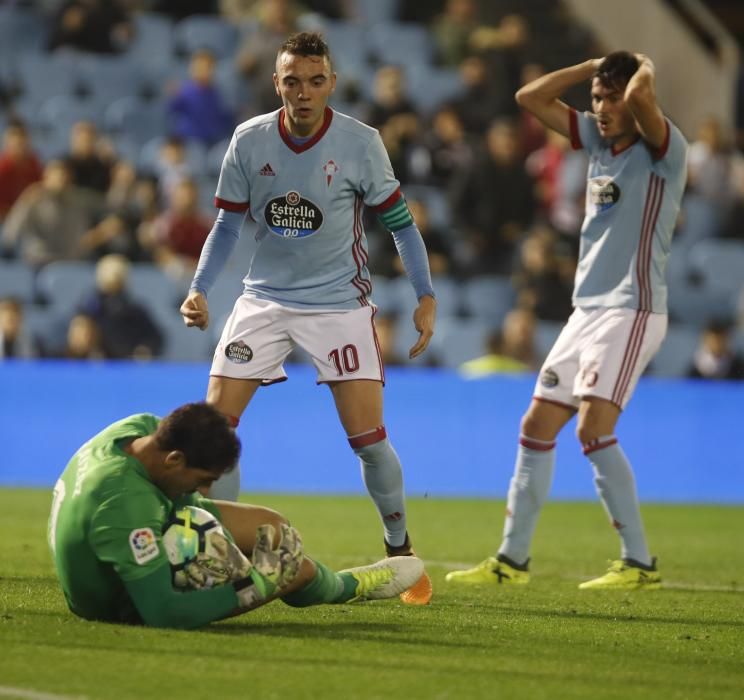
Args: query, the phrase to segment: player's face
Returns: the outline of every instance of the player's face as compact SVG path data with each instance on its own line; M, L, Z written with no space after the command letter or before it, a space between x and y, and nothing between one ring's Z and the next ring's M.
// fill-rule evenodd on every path
M608 87L603 84L595 77L592 82L591 95L592 109L597 118L597 127L601 136L611 141L617 141L635 135L636 129L634 117L624 99L624 85Z
M275 90L282 100L285 110L285 125L291 134L303 137L311 136L320 129L328 100L336 86L336 75L331 70L330 63L327 57L313 56L301 56L282 52L278 58L274 78Z
M212 471L203 468L187 466L181 452L171 452L166 459L166 468L161 473L157 483L160 489L170 498L174 498L197 491L206 492L220 475Z

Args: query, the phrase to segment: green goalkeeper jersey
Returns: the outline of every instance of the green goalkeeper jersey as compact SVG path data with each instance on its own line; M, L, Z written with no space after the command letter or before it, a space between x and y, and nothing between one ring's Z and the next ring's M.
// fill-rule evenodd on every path
M48 534L57 572L69 607L76 614L86 619L126 622L143 622L157 626L195 627L226 616L238 606L237 594L231 585L196 591L180 591L172 587L169 563L161 539L164 526L173 508L189 504L207 509L219 518L219 511L213 502L193 492L172 502L151 480L143 465L122 449L130 440L155 433L160 419L150 414L136 414L110 425L83 445L71 459L55 487Z

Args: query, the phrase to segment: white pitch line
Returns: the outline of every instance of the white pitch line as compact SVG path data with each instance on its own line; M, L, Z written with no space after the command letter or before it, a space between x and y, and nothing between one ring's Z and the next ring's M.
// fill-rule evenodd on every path
M662 580L662 589L685 590L693 592L697 591L704 592L724 592L729 593L733 592L740 593L744 592L744 587L740 585L710 585L677 581L672 581ZM432 560L427 559L423 562L428 566L444 568L448 570L467 569L474 566L479 562L464 562ZM592 574L573 574L569 576L560 576L560 580L574 580L579 581L591 578Z
M0 696L25 700L88 700L83 696L70 696L44 692L17 687L5 686L0 686Z

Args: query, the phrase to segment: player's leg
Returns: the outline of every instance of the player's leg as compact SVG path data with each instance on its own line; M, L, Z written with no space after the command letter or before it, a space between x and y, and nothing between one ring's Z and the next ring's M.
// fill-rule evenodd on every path
M227 320L213 358L206 400L227 416L236 429L243 412L260 385L266 385L287 379L282 366L293 345L283 327L283 310L278 304L242 296L237 301L230 316ZM223 500L237 500L240 487L240 468L237 464L235 468L214 483L209 493L210 497Z
M265 602L281 596L285 603L294 607L302 607L326 603L343 603L358 600L390 598L400 594L418 580L423 571L423 564L417 558L401 557L379 561L375 564L336 573L322 563L305 556L298 574L293 581L279 590ZM276 533L274 546L279 545L279 533L282 524L288 524L287 519L275 510L258 506L217 500L216 504L221 523L229 531L238 547L250 560L255 546L257 529L263 525L270 524Z
M633 470L615 435L615 427L621 411L628 401L643 371L661 343L666 329L666 316L624 309L612 309L605 312L593 345L586 349L581 358L582 369L577 378L576 392L583 397L579 412L577 434L586 455L593 467L597 491L612 524L621 539L621 560L613 564L607 575L582 584L582 588L617 587L657 587L660 579L647 544Z
M210 376L206 401L214 406L229 419L234 429L238 427L240 417L257 390L261 385L261 381L254 379L237 379L220 376ZM240 489L240 465L236 464L234 469L226 473L214 482L209 490L209 497L215 499L237 501Z

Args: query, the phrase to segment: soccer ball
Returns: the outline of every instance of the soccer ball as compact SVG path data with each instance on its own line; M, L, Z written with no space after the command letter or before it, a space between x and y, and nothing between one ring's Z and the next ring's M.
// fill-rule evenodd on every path
M207 588L230 581L232 570L226 553L227 538L220 522L209 511L193 506L186 506L175 511L171 516L163 532L162 541L171 566L173 585L178 588Z

